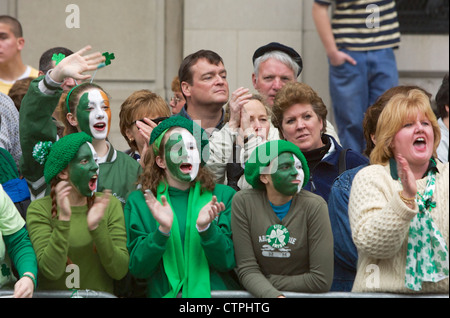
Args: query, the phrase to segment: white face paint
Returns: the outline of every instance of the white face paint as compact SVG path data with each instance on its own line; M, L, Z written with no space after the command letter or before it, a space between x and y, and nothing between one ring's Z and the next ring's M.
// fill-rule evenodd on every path
M189 174L191 178L191 181L195 179L198 173L200 164L200 156L199 154L200 152L198 148L197 143L194 137L190 132L185 129L183 129L181 133L184 142L187 149L186 149L188 154L187 163L192 165L192 168Z
M105 105L105 99L102 95L99 90L90 90L88 95L89 101L88 109L90 109L89 120L90 131L94 139L106 139L109 131L110 115L109 102Z
M93 156L94 160L98 165L98 155L93 145L89 142L86 143L88 144L90 149L91 149ZM97 173L98 175L98 170Z
M303 185L304 179L304 172L302 168L302 165L300 161L297 157L298 156L293 155L294 159L294 166L298 173L296 179L297 180L299 180L299 183L297 193L301 190Z
M196 140L190 132L183 128L177 128L172 131L170 136L165 145L166 157L166 161L168 169L173 178L180 181L193 181L196 177L198 173L200 164L200 155Z

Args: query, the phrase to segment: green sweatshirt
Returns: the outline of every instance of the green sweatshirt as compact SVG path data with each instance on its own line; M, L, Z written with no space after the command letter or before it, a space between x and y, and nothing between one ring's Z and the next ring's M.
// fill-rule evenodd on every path
M40 277L39 275L38 289L55 290L88 289L113 293L113 280L118 280L124 277L128 270L129 255L126 246L126 234L122 206L116 198L111 196L110 202L105 214L98 227L92 231L88 231L87 220L87 206L73 206L70 221L60 221L57 216L52 219L51 212L52 200L49 196L31 202L27 212L27 225L31 241L36 252ZM73 265L67 266L68 258ZM103 193L96 193L98 197Z
M326 201L319 196L304 190L294 196L289 211L281 221L271 207L265 191L249 189L238 192L233 199L231 220L236 257L238 276L244 288L257 297L276 297L281 295L282 291L301 292L307 293L328 291L331 286L333 275L333 239Z
M157 229L155 221L146 203L142 191L135 191L129 196L124 210L128 241L127 245L130 253L130 273L138 278L147 279L147 297L163 297L169 290L168 280L165 273L162 259L169 236L164 235ZM203 250L209 263L211 283L211 290L234 290L241 289L238 283L233 270L235 266L234 247L232 242L230 221L231 211L231 202L235 192L232 188L218 183L212 194L217 196L218 201L225 203L225 209L206 231L199 233ZM184 225L186 221L186 209L189 190L183 191L173 188L169 188L170 199L178 219L180 229L184 229ZM183 231L179 231L183 240L184 235Z

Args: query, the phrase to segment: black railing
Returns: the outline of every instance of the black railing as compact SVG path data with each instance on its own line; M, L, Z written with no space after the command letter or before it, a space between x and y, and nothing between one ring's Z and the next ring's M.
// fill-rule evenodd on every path
M284 292L282 293L288 298L449 298L449 294L402 294L380 293L362 293L340 292L316 293L308 293ZM79 290L75 291L35 291L32 298L117 298L113 295L108 293L89 290ZM248 299L254 298L251 294L245 291L212 291L211 295L212 298L233 299L245 298ZM12 297L14 291L10 290L0 290L0 298L5 298Z

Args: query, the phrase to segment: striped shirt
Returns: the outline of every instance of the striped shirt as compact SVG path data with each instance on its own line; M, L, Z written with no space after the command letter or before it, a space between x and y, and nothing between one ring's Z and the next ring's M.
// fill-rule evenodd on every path
M391 0L368 1L366 0L337 0L333 1L325 0L315 0L316 3L323 5L330 5L334 2L335 6L331 22L336 44L339 49L346 49L356 51L361 51L374 50L386 48L397 48L400 41L399 23L395 6L395 1Z

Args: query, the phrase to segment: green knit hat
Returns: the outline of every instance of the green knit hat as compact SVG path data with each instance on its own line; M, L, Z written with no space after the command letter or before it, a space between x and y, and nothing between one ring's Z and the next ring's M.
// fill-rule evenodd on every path
M273 141L269 141L259 146L254 150L245 164L245 168L244 173L246 181L255 189L265 189L265 185L260 180L261 168L268 166L272 160L279 156L281 153L288 152L292 153L300 160L304 174L304 181L302 187L306 185L309 180L309 168L306 159L300 150L299 147L288 141L284 140L275 140Z
M187 129L194 137L200 149L201 166L205 165L209 157L209 141L205 131L197 124L193 121L179 115L173 116L160 122L160 124L154 128L151 134L149 144L150 146L151 144L156 155L158 153L161 141L164 135L170 128L175 127L179 127Z
M75 156L82 145L87 142L92 142L92 137L84 132L80 132L67 135L53 143L48 141L46 142L38 142L34 147L33 152L33 156L40 164L44 164L44 173L45 181L48 185L54 177L68 166L70 162Z

